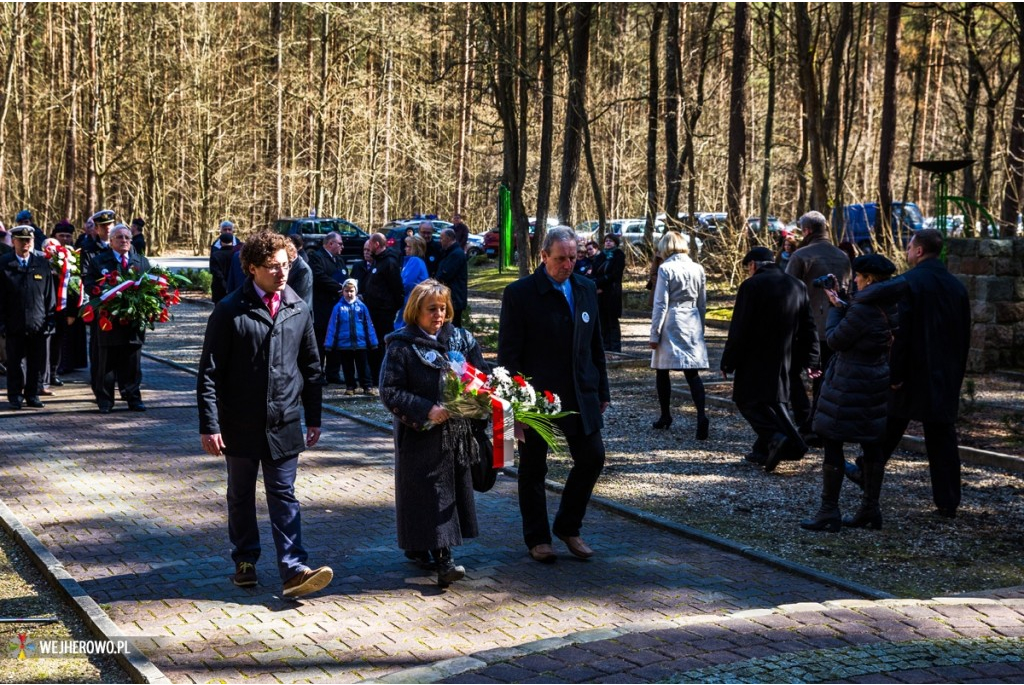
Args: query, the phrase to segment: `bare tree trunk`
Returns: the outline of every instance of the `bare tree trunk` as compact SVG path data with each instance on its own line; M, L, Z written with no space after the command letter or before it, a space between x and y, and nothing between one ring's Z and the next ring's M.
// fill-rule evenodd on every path
M680 18L679 3L668 3L667 12L665 51L665 107L666 189L665 206L667 226L675 226L678 220L680 185L681 179L679 161L679 114L681 58L680 53Z
M767 6L768 13L766 29L768 44L767 66L768 78L767 108L765 113L764 156L762 183L760 199L760 225L765 237L768 238L767 222L771 197L770 187L772 167L772 154L776 96L777 52L775 23L778 6L773 3Z
M744 207L744 179L747 157L747 136L745 112L746 108L746 82L750 51L749 4L738 2L735 6L732 77L731 81L729 129L727 194L726 200L729 221L735 231L739 231L746 225Z
M98 48L98 18L100 5L94 4L90 6L89 39L90 78L89 115L89 133L87 137L86 160L87 168L86 183L87 213L93 212L99 209L102 201L97 175L97 142L99 135L100 82Z
M1010 134L1006 179L999 219L1000 225L1000 233L1002 237L1012 237L1017 235L1017 218L1022 209L1022 195L1024 195L1024 4L1016 3L1014 8L1017 19L1017 40L1018 54L1017 85Z
M529 83L527 63L528 59L528 28L527 15L529 7L525 2L514 5L517 39L516 53L517 62L515 71L517 78L518 102L519 146L517 160L517 177L520 181L511 189L513 207L518 207L521 214L525 215L525 207L523 190L528 167L528 136L529 128L528 107ZM529 275L533 270L532 255L542 241L545 226L536 225L536 239L531 241L528 222L524 221L519 224L519 276Z
M796 31L800 88L804 113L804 133L807 143L807 151L811 172L810 187L809 209L819 211L824 213L828 211L828 188L823 159L824 154L822 138L823 125L819 91L818 77L815 70L814 59L813 33L807 4L798 3L794 6L796 13Z
M650 249L653 245L653 239L658 203L657 172L657 160L658 144L657 139L659 119L659 55L661 27L665 9L663 4L658 3L654 5L649 41L648 60L648 92L647 96L648 112L646 171L647 195L645 206L646 222L644 232L644 241Z
M272 76L274 85L275 101L275 121L273 143L273 149L275 180L275 212L281 214L284 210L283 148L283 115L284 85L282 76L283 48L282 2L272 2L271 7L271 30L274 40L274 54L272 60Z
M585 121L584 114L588 73L590 32L593 9L592 3L576 3L571 6L573 15L571 40L566 37L569 66L562 167L558 205L558 219L561 224L570 223L575 187L578 177L582 132Z
M75 5L71 10L72 21L67 41L67 64L69 99L69 114L66 126L65 147L65 168L63 208L63 217L69 219L74 216L77 166L76 139L77 139L78 118L77 40L79 8Z
M463 25L464 34L463 45L463 67L462 71L459 116L459 136L457 156L457 173L456 177L455 212L463 212L465 202L464 195L469 124L471 115L470 98L470 89L472 82L473 22L472 17L473 4L468 1L465 5L465 19Z
M684 113L683 119L685 124L684 146L680 161L680 169L685 165L688 175L687 204L690 226L694 225L697 208L695 162L695 141L697 125L703 112L705 100L705 84L709 60L708 55L711 43L712 31L719 7L719 3L709 3L703 26L698 35L699 45L698 63L693 104L690 108L688 115Z
M979 60L975 46L977 41L976 30L976 19L974 15L974 3L968 2L963 5L965 40L968 50L968 82L963 106L964 114L964 127L961 142L962 159L974 159L972 151L977 113L980 101L981 79L984 69ZM976 197L976 182L973 168L969 166L964 169L962 196L972 198ZM964 230L966 235L973 236L975 223L973 217L965 216Z
M556 8L554 3L545 3L544 8L544 30L540 50L540 57L542 73L541 94L542 111L536 218L537 231L546 230L550 202L552 158L554 89L554 75L552 51L556 37ZM540 245L542 241L538 239L532 244L531 259L535 264L539 258Z
M880 244L885 244L886 240L891 234L889 230L893 198L891 177L896 133L896 82L900 55L899 46L902 4L893 2L888 5L885 58L885 69L882 98L882 112L880 133L879 168L879 209L876 227L876 241Z
M329 13L324 7L321 18L319 100L315 105L316 113L316 132L312 197L318 212L323 211L325 199L323 179L325 172L324 166L326 137L326 119L324 110L328 101L327 95L329 52Z

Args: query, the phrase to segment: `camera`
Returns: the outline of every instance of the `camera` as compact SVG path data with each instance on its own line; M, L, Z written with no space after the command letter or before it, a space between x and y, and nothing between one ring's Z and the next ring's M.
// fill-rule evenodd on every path
M818 288L830 290L837 290L838 284L836 277L832 274L827 274L817 278L812 281L812 285Z

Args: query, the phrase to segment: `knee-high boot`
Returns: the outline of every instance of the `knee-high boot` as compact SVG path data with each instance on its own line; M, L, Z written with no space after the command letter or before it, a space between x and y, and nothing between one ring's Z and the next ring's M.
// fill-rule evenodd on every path
M819 531L838 532L842 525L842 518L839 506L839 496L844 476L844 468L824 463L822 472L823 478L823 483L820 508L814 517L800 522L800 527L806 530Z
M884 475L884 463L872 462L863 464L862 469L864 484L864 490L860 508L854 515L843 519L843 525L849 527L865 527L877 530L882 528L882 516L879 504L880 492Z

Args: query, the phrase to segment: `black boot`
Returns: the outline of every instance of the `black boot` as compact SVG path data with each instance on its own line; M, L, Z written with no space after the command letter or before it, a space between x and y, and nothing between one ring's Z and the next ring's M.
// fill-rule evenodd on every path
M871 462L863 464L862 473L864 484L864 492L859 510L851 517L844 517L843 526L861 528L865 527L875 530L882 529L882 516L879 504L880 491L884 475L884 463Z
M823 483L820 508L813 518L800 522L800 527L806 530L819 531L838 532L842 525L842 518L839 506L839 496L844 476L844 468L824 464L823 469Z
M656 370L656 391L661 412L660 418L651 424L653 429L666 429L670 427L672 423L671 410L671 384L668 370L662 369Z
M442 588L447 588L451 583L461 579L465 576L465 571L464 567L455 565L451 552L449 548L441 548L432 552L437 564L437 585Z

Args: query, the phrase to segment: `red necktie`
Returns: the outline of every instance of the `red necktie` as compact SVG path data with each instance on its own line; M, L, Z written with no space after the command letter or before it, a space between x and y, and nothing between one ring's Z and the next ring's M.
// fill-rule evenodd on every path
M121 260L121 264L123 269L126 270L128 269L128 259L127 255L122 255Z
M276 317L279 306L279 296L275 293L266 293L263 298L270 312L272 318Z

